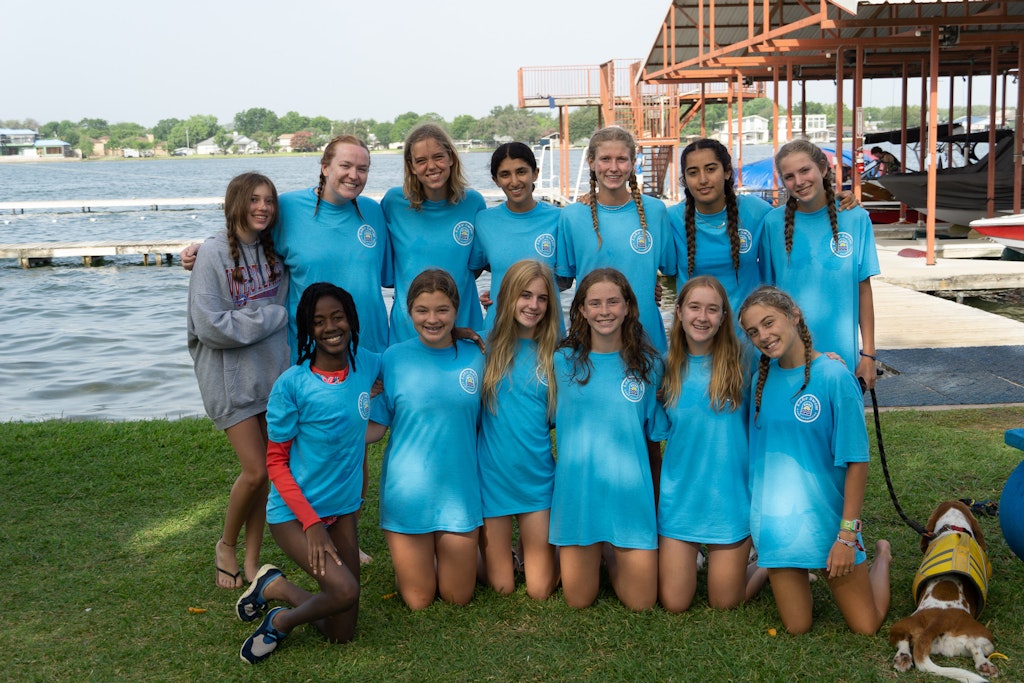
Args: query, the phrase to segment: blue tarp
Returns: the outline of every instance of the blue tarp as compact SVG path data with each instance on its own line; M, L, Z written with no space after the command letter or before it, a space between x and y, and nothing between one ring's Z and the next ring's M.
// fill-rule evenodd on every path
M742 167L742 187L747 190L771 190L773 186L774 158L771 157L746 164ZM844 166L853 167L853 151L845 145L843 151ZM830 159L834 159L835 148L831 146L820 146ZM869 163L871 156L865 151L865 164ZM780 180L779 187L783 187Z

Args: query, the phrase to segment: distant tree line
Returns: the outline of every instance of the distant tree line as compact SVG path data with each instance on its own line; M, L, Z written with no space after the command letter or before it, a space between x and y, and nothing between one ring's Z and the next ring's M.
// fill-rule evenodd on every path
M139 149L195 147L196 143L212 137L224 148L230 142L233 131L257 142L263 150L274 151L280 134L293 134L292 149L296 151L316 151L334 135L351 134L384 148L403 139L415 126L425 122L439 123L457 140L475 140L487 145L504 138L533 143L558 129L557 115L548 110L517 109L511 105L493 107L489 114L481 118L459 114L450 122L434 112L422 114L411 111L399 115L389 122L369 119L332 120L325 116L308 117L291 110L281 116L266 108L251 108L238 112L231 121L221 125L214 115L196 115L184 120L175 118L163 119L151 128L130 122L108 123L105 119L87 118L77 121L52 121L41 125L34 119L0 121L0 127L36 129L42 137L64 140L87 156L92 153L92 142L109 135L108 149L130 147ZM570 113L570 140L575 143L585 141L599 125L598 107L583 107ZM865 120L878 122L880 129L899 128L900 108L893 107L864 107ZM743 102L743 116L756 115L771 119L774 102L766 97ZM708 131L729 117L729 110L723 103L708 106L704 119ZM836 105L807 102L807 114L824 114L829 123L835 123ZM700 134L700 116L683 128L682 135ZM920 120L920 106L910 106L907 119L913 123ZM978 106L971 111L976 115L987 114L987 108ZM852 121L852 112L844 107L844 121ZM966 113L965 107L955 107L955 116ZM739 111L734 105L732 117ZM147 138L150 133L154 138L151 143Z

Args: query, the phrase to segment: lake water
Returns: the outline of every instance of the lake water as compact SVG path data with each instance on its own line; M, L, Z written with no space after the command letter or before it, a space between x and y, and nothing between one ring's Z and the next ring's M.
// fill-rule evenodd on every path
M141 266L141 256L110 258L106 266L87 268L77 259L56 260L57 265L23 270L15 260L0 260L0 360L0 421L30 421L57 417L72 419L128 419L173 418L205 414L186 347L185 320L188 275L176 260L172 267ZM228 180L239 173L253 169L269 175L281 192L305 188L318 181L318 157L263 157L259 156L65 163L0 163L0 201L222 196ZM32 211L0 215L0 243L88 240L202 239L223 229L223 212L208 206L184 210L128 210L85 213ZM377 196L402 181L401 155L374 154L366 193ZM489 171L489 153L462 154L469 184L484 191L494 188ZM995 311L1024 319L1019 302L995 305ZM573 151L571 177L576 182L580 151ZM756 150L746 147L744 159L755 160ZM572 290L563 295L563 307L571 300ZM480 280L481 289L487 287L486 273Z
M54 260L56 265L22 270L15 259L0 260L0 360L0 421L30 421L57 417L73 419L123 419L172 418L205 414L186 345L185 323L188 274L176 259L173 267L142 266L140 256L110 258L103 267L85 268L79 258ZM317 184L320 157L248 157L143 159L103 162L0 163L0 201L37 200L223 196L228 180L241 172L256 170L271 178L281 193ZM63 212L34 211L0 215L0 243L100 240L182 239L200 241L224 228L223 212L213 206L186 210ZM402 156L393 154L374 154L365 193L378 197L402 181ZM489 153L466 153L461 156L470 185L483 190L496 190L490 178ZM580 155L577 150L571 157L574 181ZM479 283L486 289L487 273Z

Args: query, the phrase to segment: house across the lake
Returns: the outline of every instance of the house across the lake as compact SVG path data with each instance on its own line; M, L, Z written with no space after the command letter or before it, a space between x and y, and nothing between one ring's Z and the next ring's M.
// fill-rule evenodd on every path
M72 156L70 144L63 141L51 139L40 139L38 132L27 129L18 129L0 128L0 158L7 157L36 158L62 158Z

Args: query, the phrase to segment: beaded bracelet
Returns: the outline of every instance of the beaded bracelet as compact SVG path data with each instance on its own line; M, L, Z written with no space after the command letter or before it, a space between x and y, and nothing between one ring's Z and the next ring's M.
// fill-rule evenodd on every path
M860 544L859 540L855 540L851 541L844 539L837 534L836 541L848 547L860 550L863 550L863 548Z

